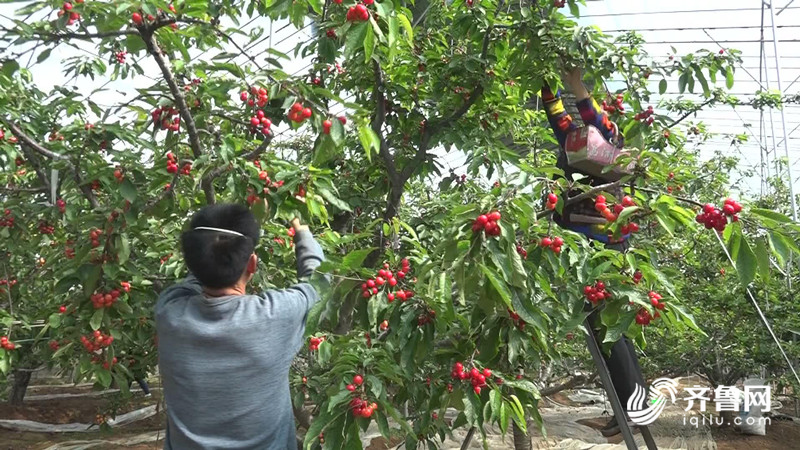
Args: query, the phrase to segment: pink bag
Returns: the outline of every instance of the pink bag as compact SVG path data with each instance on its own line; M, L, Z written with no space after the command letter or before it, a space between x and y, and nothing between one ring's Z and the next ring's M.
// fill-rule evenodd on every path
M597 128L591 125L587 125L571 132L567 137L565 145L565 150L569 166L583 173L601 178L610 181L617 181L623 176L629 174L635 164L634 160L625 168L614 165L619 156L629 153L608 142ZM606 172L602 171L609 166L615 166Z

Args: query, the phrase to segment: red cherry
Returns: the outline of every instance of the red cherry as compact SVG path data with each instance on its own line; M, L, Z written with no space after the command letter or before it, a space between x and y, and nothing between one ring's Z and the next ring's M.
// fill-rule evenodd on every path
M552 245L556 247L561 247L564 243L563 239L560 237L555 237L553 240Z
M66 11L71 11L73 7L72 3L66 2L63 5L63 10Z
M549 247L553 244L553 240L549 237L545 237L541 239L541 244L539 244L543 247Z
M355 375L353 378L353 383L360 386L363 382L363 377L360 375Z
M344 116L339 116L338 119L342 125L346 125L347 121L346 117Z
M478 223L484 226L489 222L489 219L487 215L481 215L476 218L477 223Z
M496 222L500 220L501 220L501 216L500 212L496 211L493 211L488 215L488 219L491 221Z
M349 383L346 387L347 390L352 392L356 390L356 387L354 385L350 384Z
M302 117L306 118L310 118L312 115L312 110L309 108L304 108L302 111Z
M323 124L323 133L326 134L330 134L330 130L332 126L332 122L329 120L324 120L322 126Z
M551 193L549 194L548 195L548 202L551 203L556 203L558 202L558 198L556 194L552 193Z
M143 23L143 19L141 14L135 12L135 13L132 14L131 18L133 22L137 25L141 25Z

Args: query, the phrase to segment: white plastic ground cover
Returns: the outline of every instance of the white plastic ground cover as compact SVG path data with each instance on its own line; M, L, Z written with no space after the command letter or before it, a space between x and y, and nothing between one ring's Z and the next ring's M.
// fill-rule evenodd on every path
M94 448L100 446L105 446L112 445L122 447L154 442L164 438L164 432L155 431L137 435L135 436L110 440L77 440L64 442L52 445L43 450L84 450Z
M53 432L57 433L72 432L97 432L97 426L89 428L91 424L85 423L53 424L49 424L25 420L0 420L0 428L3 428L17 431L38 432ZM120 415L115 418L108 421L109 426L114 427L122 426L148 418L156 414L157 405L152 405Z
M65 398L88 397L99 397L108 395L119 392L119 389L109 389L101 391L95 391L80 393L49 394L35 395L25 395L25 401L37 401L59 399ZM141 389L137 389L131 388L130 391L137 394L142 392ZM150 388L150 392L160 391L160 388L154 387Z
M749 412L745 412L743 407L740 412L741 423L740 428L743 434L764 436L766 433L766 425L762 418L763 418L763 406L759 405L751 406ZM743 382L744 386L765 386L765 380L761 379L748 379Z

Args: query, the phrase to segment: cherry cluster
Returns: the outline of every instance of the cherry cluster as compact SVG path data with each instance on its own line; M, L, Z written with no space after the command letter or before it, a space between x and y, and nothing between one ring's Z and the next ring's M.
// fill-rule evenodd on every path
M56 206L57 206L61 214L64 214L65 212L66 206L66 202L62 199L59 198L56 202Z
M492 212L478 216L473 223L472 230L475 233L479 233L482 229L489 236L498 236L501 232L500 228L497 222L501 219L501 214L497 211L492 211Z
M120 286L121 286L124 292L129 293L131 289L131 285L130 283L126 281L122 281L121 283L120 281Z
M557 195L553 193L549 193L547 197L546 209L551 210L555 210L556 206L558 202L558 197Z
M423 313L417 316L417 324L419 328L429 323L431 323L435 320L436 314L435 310L431 309L428 309Z
M606 113L611 114L617 112L623 113L625 110L623 103L624 96L618 93L615 99L614 104L610 105L604 100L601 105L603 109Z
M0 347L1 347L6 350L13 350L16 348L16 344L13 342L9 341L8 337L7 336L4 336L0 337Z
M88 336L81 336L81 342L85 348L88 352L92 353L96 351L109 346L114 340L113 336L102 333L100 330L95 330L93 335Z
M257 105L260 108L264 107L268 102L269 100L268 92L265 88L261 88L254 86L250 88L250 92L244 91L240 92L240 100L243 102L247 102L247 105L252 107Z
M724 231L728 223L728 216L734 222L738 221L738 213L742 211L742 205L730 198L726 198L722 210L709 202L703 206L703 211L696 216L696 222L704 225L706 229L715 229L720 232Z
M324 335L320 337L310 337L309 340L309 349L310 351L314 351L318 350L320 344L325 340L325 339Z
M354 376L352 380L352 384L350 384L346 385L346 389L351 392L353 392L356 390L356 386L361 386L363 383L363 378L362 376L358 374Z
M168 152L166 156L167 158L167 172L170 173L174 174L178 173L178 168L177 161L175 156L172 152Z
M0 227L6 227L10 228L14 226L14 217L11 215L12 213L10 209L5 209L4 212L4 216L0 218Z
M311 109L307 107L304 107L301 103L297 102L292 105L287 116L288 118L296 123L301 123L312 116L313 113Z
M73 11L74 5L70 2L64 2L61 8L58 13L58 17L67 16L68 18L66 23L69 27L81 18L80 12ZM83 3L85 0L74 0L79 4Z
M260 130L263 134L268 135L271 133L271 126L272 124L271 119L265 116L265 114L263 110L260 109L256 111L256 115L251 117L250 123L252 127L250 131L254 133Z
M639 284L643 277L643 275L641 271L637 270L638 271L635 271L632 278L634 283L635 284Z
M180 129L180 120L179 111L172 107L158 107L150 113L154 123L160 122L160 126L162 130L169 130L177 133Z
M566 4L566 0L553 0L553 3L554 7L559 8L563 8Z
M331 28L326 31L326 35L328 38L335 39L337 38L337 33L336 35L335 29Z
M349 8L346 15L346 20L352 22L364 21L368 20L370 16L369 12L367 8L364 4L358 4Z
M105 361L102 363L102 367L106 370L108 370L112 367L118 363L118 361L116 357L113 357L111 361Z
M649 291L648 296L651 302L652 306L659 310L663 310L666 306L666 303L662 301L662 296L658 293L654 291Z
M38 227L39 230L41 234L50 235L54 233L55 228L47 222L45 221L40 221Z
M92 229L89 234L92 248L95 248L101 245L99 240L102 234L101 230L96 229Z
M656 311L654 315L649 312L646 308L641 308L637 313L635 317L635 322L640 325L646 326L650 324L654 320L660 317L659 311Z
M56 131L52 131L48 136L48 141L52 142L53 141L63 141L65 137Z
M90 186L92 190L100 190L101 186L100 180L96 179L91 182Z
M655 113L654 112L653 106L649 106L647 110L641 112L636 114L634 118L637 121L641 121L648 125L652 125L654 121L654 117L651 116Z
M356 417L370 418L374 412L379 407L375 402L371 403L358 397L351 400L350 405L352 409L352 414Z
M507 309L510 317L514 323L519 329L521 331L523 331L525 327L526 323L525 321L521 319L519 315L511 309Z
M484 368L482 371L475 367L473 367L470 371L466 371L462 362L455 362L451 372L451 378L458 380L463 380L470 379L475 393L479 395L483 387L486 387L486 379L490 378L493 372L488 368Z
M526 249L520 244L519 243L516 245L516 249L517 253L524 259L527 259L528 253Z
M115 57L117 61L118 64L125 64L126 61L127 51L120 51L116 52Z
M559 237L550 238L546 236L547 237L542 238L540 242L540 246L544 248L550 248L554 253L559 254L564 243L563 238Z
M120 295L120 290L114 289L109 292L105 293L97 293L93 294L90 298L94 308L97 309L107 308L110 307L116 302Z
M0 286L4 286L7 285L10 287L12 287L16 285L17 284L17 280L15 279L10 280L4 279L0 279Z
M389 290L397 286L400 281L406 278L411 269L410 261L406 258L401 259L401 267L394 274L389 263L384 263L383 268L377 271L377 277L368 280L361 285L363 298L368 298L379 293L379 288L385 285L389 285ZM396 292L387 292L387 298L390 304L396 298L405 301L413 297L413 292L400 289Z
M328 119L327 119L323 121L322 125L324 134L330 134L331 126L332 128L332 121Z
M124 175L122 170L119 167L115 169L115 170L113 173L114 177L116 178L118 182L122 182L124 179Z
M162 265L169 261L169 259L172 257L172 253L169 253L160 259L160 262Z
M53 352L57 351L60 347L59 343L55 340L51 340L48 344L50 348Z
M586 298L588 300L594 305L603 300L611 298L612 294L608 291L606 291L605 283L601 281L597 281L593 286L591 285L585 286L583 291Z
M384 320L380 325L379 327L381 331L385 331L389 328L389 324L388 320Z

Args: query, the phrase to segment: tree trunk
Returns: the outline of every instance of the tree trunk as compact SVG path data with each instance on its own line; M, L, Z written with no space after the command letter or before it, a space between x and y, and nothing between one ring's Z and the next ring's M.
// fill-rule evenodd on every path
M732 411L721 411L719 413L722 423L718 426L723 427L728 427L733 425L734 416L734 412Z
M516 423L512 421L512 425L514 441L514 450L532 450L532 444L530 436L520 429Z
M13 406L18 406L22 405L31 378L32 372L25 370L14 370L13 375L13 382L9 396L9 404Z

